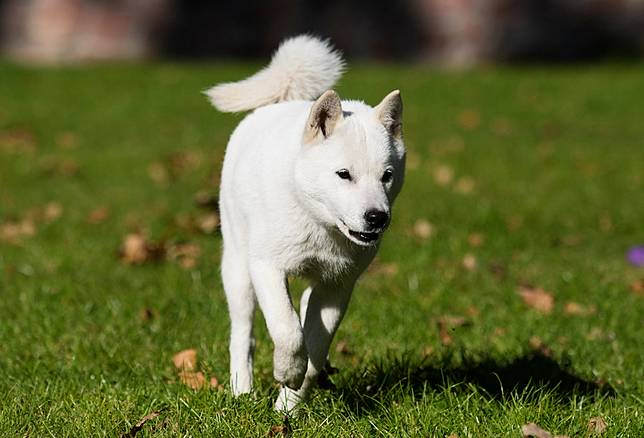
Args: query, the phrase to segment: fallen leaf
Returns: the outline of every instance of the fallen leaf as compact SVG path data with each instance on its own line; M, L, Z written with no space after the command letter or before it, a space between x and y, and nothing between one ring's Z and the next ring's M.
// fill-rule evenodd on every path
M214 211L218 211L219 207L219 201L217 195L213 191L207 190L201 190L195 194L194 199L195 203L198 207Z
M472 304L467 307L466 312L469 316L474 317L479 315L480 314L480 310L474 305L473 306Z
M166 250L164 245L160 243L155 243L148 240L141 234L137 233L132 233L125 236L120 249L120 258L123 263L134 265L142 264L149 261L153 261L161 259L165 254Z
M534 423L529 423L522 426L521 430L522 430L523 437L546 438L553 438L553 436L547 431L541 428Z
M469 320L461 316L456 316L447 315L437 318L437 324L439 332L439 339L443 345L450 345L453 340L451 333L453 331L458 327L465 326L471 324Z
M201 371L196 372L192 371L184 370L179 372L179 377L182 383L191 388L197 390L202 388L207 384L206 379L204 375Z
M33 132L23 129L18 128L7 131L0 132L0 151L12 154L33 154L36 149L36 141Z
M476 257L472 254L466 254L463 259L462 264L463 266L467 271L472 272L476 270L478 265Z
M477 110L471 109L466 109L459 114L458 118L458 122L461 127L467 130L472 130L477 128L480 124L480 114Z
M606 214L601 215L598 222L599 222L599 227L602 232L607 233L613 230L613 223L611 218L608 214L604 213Z
M470 177L460 177L456 183L454 189L457 193L464 194L469 194L473 192L475 187L475 181Z
M156 411L145 416L131 428L128 432L120 434L120 438L131 438L135 437L137 433L141 431L143 427L147 422L156 418L161 414Z
M197 361L197 354L196 350L191 348L191 349L182 350L174 355L172 359L175 367L181 370L186 371L191 371L195 370Z
M147 322L152 320L157 316L157 312L154 310L150 308L144 308L140 310L139 315L140 319L144 322Z
M552 356L552 351L543 341L540 337L536 336L532 336L529 341L529 343L532 349L542 354L543 356L550 357Z
M45 222L48 223L52 222L60 218L63 212L63 208L61 204L57 202L50 202L45 205L43 212L43 217Z
M62 132L57 135L55 141L57 146L62 149L69 150L77 148L78 139L78 135L76 133L67 131L69 132Z
M220 224L220 216L216 213L209 213L200 215L196 219L196 223L199 229L205 234L211 234L219 228Z
M593 435L601 435L606 431L607 427L606 423L602 417L592 417L589 421L588 426L589 432Z
M586 336L587 341L588 340L597 340L602 339L606 336L605 335L604 331L599 327L593 327L588 333Z
M414 224L412 231L412 234L416 237L422 240L426 240L432 236L434 228L432 224L425 219L418 219Z
M170 245L167 250L167 255L168 259L177 261L184 269L189 269L194 268L197 264L198 257L201 255L201 249L198 245L191 243L180 243L178 244Z
M148 166L147 171L148 175L152 181L160 185L164 185L168 183L169 179L169 173L167 169L162 162L153 162Z
M341 354L346 356L354 354L350 347L349 346L347 341L343 339L337 342L336 347L336 351Z
M638 296L644 296L644 278L632 282L630 286L632 293L633 293Z
M220 384L216 376L211 376L209 382L210 387L216 389L223 389L223 385Z
M19 221L11 222L6 222L0 225L0 240L14 244L19 243L24 238L33 236L36 232L36 228L33 220L29 218L26 218Z
M271 426L270 430L267 434L268 437L273 437L279 435L288 436L292 431L288 416L284 416L281 424Z
M454 172L452 168L448 166L443 164L436 167L433 172L433 177L435 182L440 186L446 186L452 182L454 176Z
M389 277L395 276L399 272L399 268L397 264L392 262L388 263L384 263L380 261L377 257L370 265L368 269L369 272L376 275L383 275Z
M105 206L100 206L90 211L87 216L87 221L91 224L95 224L93 225L99 224L105 221L109 217L110 213L109 207Z
M468 235L468 239L467 239L470 246L474 247L478 247L482 246L485 241L485 236L481 233L472 233Z
M547 292L541 288L534 288L526 286L521 286L519 292L525 304L531 308L543 314L550 314L554 307L554 298L551 293Z
M553 438L551 434L533 423L528 423L522 427L523 437L547 438ZM555 435L554 438L570 438L565 435Z
M588 316L596 313L596 307L593 305L585 306L576 302L567 302L564 307L564 313L568 315L573 315Z
M70 177L76 176L79 172L80 166L75 160L56 157L48 156L43 158L40 162L41 169L46 174L57 176Z

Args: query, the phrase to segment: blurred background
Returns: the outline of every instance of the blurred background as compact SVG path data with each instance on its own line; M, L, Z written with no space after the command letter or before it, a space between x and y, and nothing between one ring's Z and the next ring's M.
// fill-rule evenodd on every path
M641 57L644 52L644 0L454 0L348 1L251 0L234 2L163 0L0 0L0 44L5 57L41 63L61 63L96 60L134 59L157 57L172 58L243 58L269 55L285 36L308 32L328 37L350 57L417 61L448 66L465 66L494 62L571 62L613 58Z

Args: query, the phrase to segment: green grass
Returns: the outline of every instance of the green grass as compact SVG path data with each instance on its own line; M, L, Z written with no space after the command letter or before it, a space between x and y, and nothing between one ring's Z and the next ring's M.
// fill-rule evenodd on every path
M631 284L643 278L644 272L628 265L623 256L630 246L644 243L644 124L642 118L644 64L570 68L500 68L459 73L439 72L418 67L359 65L350 70L337 88L341 95L375 104L391 89L401 87L405 104L405 136L409 151L407 180L379 255L379 267L363 276L336 340L343 340L344 349L332 347L331 362L340 369L332 378L336 389L317 390L300 416L289 421L294 436L520 436L521 425L532 421L555 434L586 437L590 418L601 416L609 426L603 436L644 437L644 298L631 291ZM0 436L119 436L151 411L161 411L137 436L264 436L283 419L271 409L277 389L272 379L272 347L261 317L257 317L256 396L234 400L226 390L191 390L179 382L171 360L174 353L192 347L199 352L199 369L227 383L227 313L218 270L220 236L197 233L176 225L177 214L200 214L192 198L199 189L214 192L227 138L242 116L218 115L198 93L213 83L245 77L256 65L118 65L44 69L2 64L0 68L0 225L22 220L51 201L63 206L61 217L35 221L36 234L0 245ZM119 262L118 249L125 234L141 228L154 240L195 242L203 250L196 267L187 269L170 260L130 267ZM525 305L517 291L522 284L543 288L555 297L554 311L544 315ZM176 161L182 152L192 158L183 167L175 165L167 182L160 184L149 177L149 165ZM445 316L464 316L467 323L448 328L449 340L439 332L438 321ZM106 205L111 215L101 224L87 223L87 213ZM424 240L412 231L419 218L433 224L432 236ZM573 301L597 310L589 315L568 315L564 308ZM473 247L467 236L480 233L484 244ZM462 267L466 254L476 259L474 270ZM453 179L441 185L434 176L441 170ZM153 318L140 317L146 308Z

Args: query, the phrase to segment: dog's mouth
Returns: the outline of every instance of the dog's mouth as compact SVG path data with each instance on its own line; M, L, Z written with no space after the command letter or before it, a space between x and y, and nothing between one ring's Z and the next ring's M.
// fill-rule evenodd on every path
M350 229L344 222L345 221L340 220L338 227L343 234L351 241L359 245L364 246L372 246L378 241L384 230L376 231L355 231Z
M349 230L349 234L354 238L362 242L366 243L370 243L374 242L378 240L380 236L380 233L372 232L359 232L351 230Z

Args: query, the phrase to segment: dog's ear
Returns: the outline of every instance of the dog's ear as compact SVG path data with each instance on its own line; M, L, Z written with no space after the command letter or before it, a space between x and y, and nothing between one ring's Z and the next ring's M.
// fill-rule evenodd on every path
M377 116L380 121L391 135L397 138L402 137L402 123L403 105L399 89L390 93L374 108Z
M311 108L309 116L305 127L303 139L304 143L308 143L319 142L331 135L337 123L342 119L343 115L340 98L336 92L332 90L328 90L317 99Z

